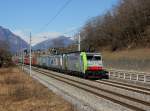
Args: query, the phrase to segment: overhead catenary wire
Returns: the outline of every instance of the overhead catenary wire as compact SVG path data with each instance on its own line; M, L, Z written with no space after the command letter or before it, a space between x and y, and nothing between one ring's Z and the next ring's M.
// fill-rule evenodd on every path
M68 31L67 30L66 32L62 33L63 35L67 34L71 34L72 33L72 38L70 35L70 38L76 39L75 38L80 35L81 30L82 26L78 26L80 27L77 27ZM74 33L74 34L73 35L73 33Z
M57 11L59 12L55 12L57 13L51 18L49 20L38 32L41 32L42 31L52 23L57 17L58 15L59 17L59 15L69 4L72 0L67 0L63 6ZM66 34L78 31L81 27L82 26L78 27L69 31L63 33L63 35ZM73 39L75 37L74 35Z
M69 3L73 0L67 0L64 5L60 8L56 14L51 18L50 19L39 31L39 32L44 30L47 26L53 22L57 17L67 6L68 4L69 6Z
M75 28L71 30L65 32L62 34L66 34L74 32L80 30L81 26L76 28Z

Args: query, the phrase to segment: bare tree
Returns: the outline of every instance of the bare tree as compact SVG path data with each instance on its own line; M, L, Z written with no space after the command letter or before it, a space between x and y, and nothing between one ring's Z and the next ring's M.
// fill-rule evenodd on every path
M7 43L8 42L0 41L0 67L2 67L2 65L8 66L11 62L11 54L9 50L9 47Z
M114 51L119 49L126 48L133 48L138 46L143 47L147 47L150 40L149 36L150 16L150 0L120 0L120 3L110 11L103 15L104 16L99 16L92 18L89 20L87 22L81 30L82 44L83 44L82 48L84 49L89 48L93 48L98 49L99 46L101 48L106 47L110 47L110 49Z

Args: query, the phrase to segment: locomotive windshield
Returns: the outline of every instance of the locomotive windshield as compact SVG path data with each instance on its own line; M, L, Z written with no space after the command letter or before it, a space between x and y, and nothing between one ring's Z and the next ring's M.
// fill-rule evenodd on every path
M101 60L101 56L99 55L87 55L87 60L91 60L89 61L93 60L97 60L95 61L100 60Z

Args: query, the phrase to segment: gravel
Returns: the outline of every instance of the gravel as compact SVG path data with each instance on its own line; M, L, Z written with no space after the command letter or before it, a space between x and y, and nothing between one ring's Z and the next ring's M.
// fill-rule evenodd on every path
M38 80L45 85L51 90L59 95L63 96L63 98L67 100L73 104L78 111L131 111L131 110L120 105L112 102L108 100L106 100L100 97L94 95L78 88L72 86L67 84L54 79L38 73L33 71L32 72L32 77ZM76 78L74 77L73 77L71 78ZM81 80L83 81L82 78ZM57 72L56 74L58 74ZM70 75L69 77L71 77Z

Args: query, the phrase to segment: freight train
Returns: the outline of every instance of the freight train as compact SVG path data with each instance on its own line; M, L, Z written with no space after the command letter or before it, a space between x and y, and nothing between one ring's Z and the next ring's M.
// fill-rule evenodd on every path
M60 54L54 55L34 55L32 56L32 60L31 62L33 66L35 66L45 68L56 71L64 73L73 75L78 76L89 79L91 78L98 79L104 79L102 78L109 79L108 72L103 68L102 57L100 53L82 52L71 52L69 53ZM29 62L29 57L27 54L25 57L24 55L24 60L21 60L20 56L19 58L18 56L18 60L14 60L28 65L29 65L30 61Z

